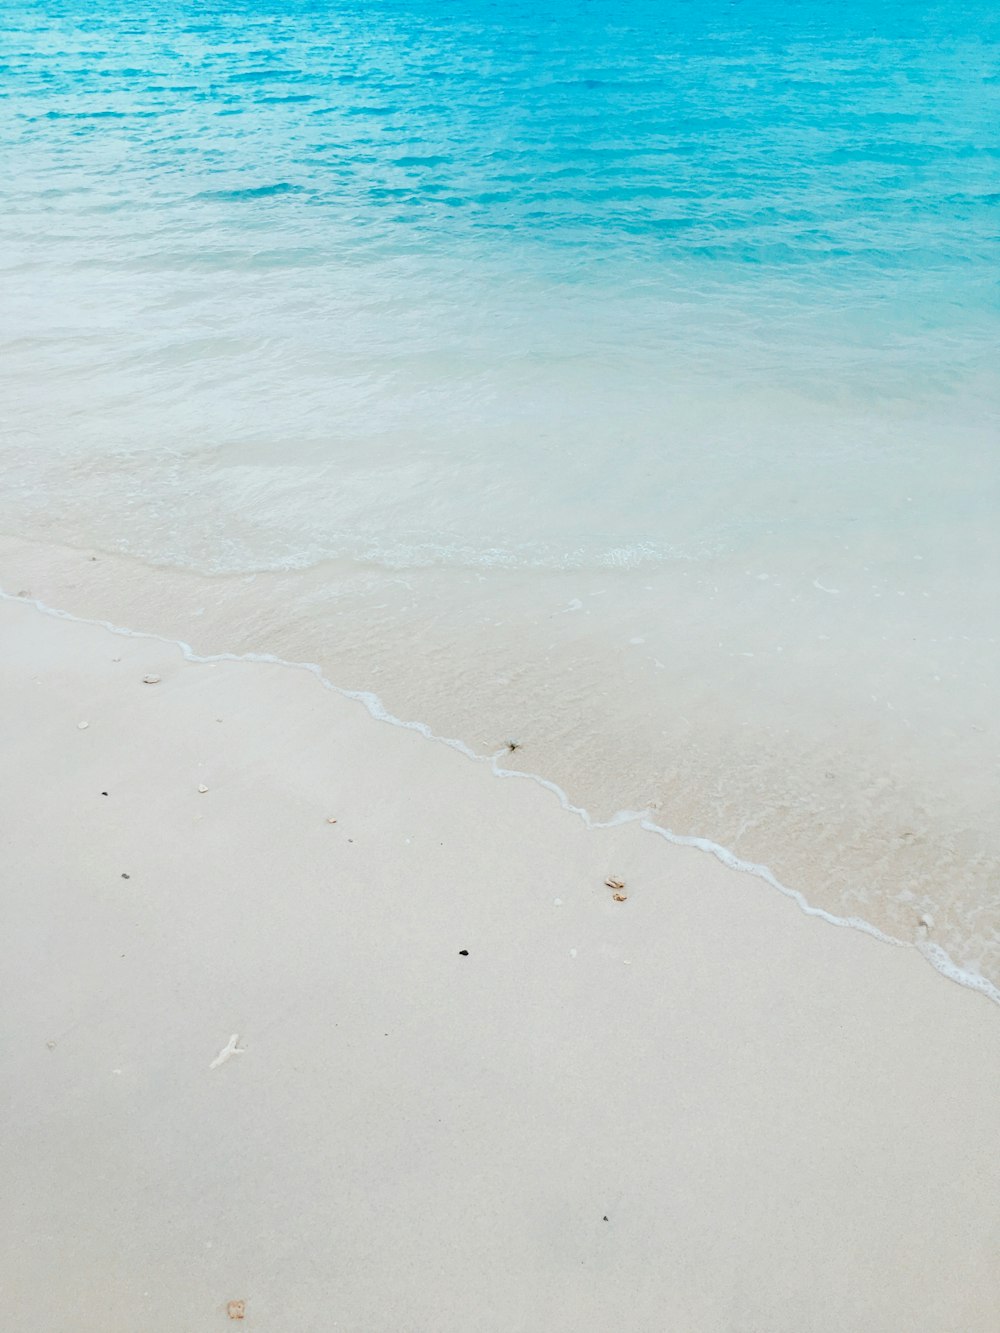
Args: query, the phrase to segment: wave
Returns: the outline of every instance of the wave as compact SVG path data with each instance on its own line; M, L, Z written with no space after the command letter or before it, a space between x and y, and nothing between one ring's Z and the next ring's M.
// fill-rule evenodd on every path
M258 201L264 199L289 194L304 193L303 187L283 181L272 184L238 189L227 189L203 191L195 195L195 199L205 201L240 202Z

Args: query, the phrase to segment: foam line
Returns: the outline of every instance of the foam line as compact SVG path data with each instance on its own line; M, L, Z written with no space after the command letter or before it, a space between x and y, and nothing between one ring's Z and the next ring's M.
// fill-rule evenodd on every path
M186 660L197 665L227 661L261 663L310 672L328 690L362 704L373 719L419 733L428 740L445 745L477 763L488 763L493 774L500 779L526 779L554 794L564 810L579 817L589 829L616 827L631 822L677 846L688 847L711 854L729 868L756 877L796 903L805 915L823 920L830 925L857 930L892 946L916 949L943 977L982 994L1000 1007L1000 988L979 974L970 972L957 965L940 945L929 940L910 942L893 937L860 917L842 917L810 904L801 892L783 884L767 866L743 860L733 852L707 838L676 834L648 818L647 812L622 810L606 821L594 821L586 809L573 803L561 786L538 774L502 768L498 762L504 750L490 756L479 755L459 739L438 736L423 722L403 720L387 710L375 692L344 689L328 679L318 664L290 661L270 654L244 653L197 654L188 643L152 632L133 630L106 620L81 617L61 609L50 607L39 599L15 595L0 587L0 599L31 605L42 613L55 618L98 627L121 636L154 641L178 649Z

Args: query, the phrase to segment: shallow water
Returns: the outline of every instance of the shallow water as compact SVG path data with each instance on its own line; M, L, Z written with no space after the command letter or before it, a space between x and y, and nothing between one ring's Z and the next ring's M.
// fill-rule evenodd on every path
M826 908L912 939L921 914L960 964L1000 978L1000 750L996 707L1000 608L996 234L1000 148L1000 21L990 6L562 3L541 5L420 4L241 6L8 6L0 39L2 150L0 526L6 533L124 557L89 610L185 638L203 651L257 650L319 663L339 685L377 690L387 707L488 754L514 736L522 766L550 778L598 817L648 807L665 827L721 842Z

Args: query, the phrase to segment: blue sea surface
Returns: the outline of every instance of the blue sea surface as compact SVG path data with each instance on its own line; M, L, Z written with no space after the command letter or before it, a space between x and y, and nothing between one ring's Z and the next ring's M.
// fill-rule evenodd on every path
M638 262L648 283L687 284L756 312L764 283L780 308L830 306L835 325L865 313L882 336L920 338L947 330L995 332L997 208L1000 198L1000 16L990 4L806 3L449 3L418 4L162 5L7 5L2 40L7 223L37 210L103 219L108 239L134 243L147 222L166 261L209 264L252 260L265 269L424 251L451 256L485 251L511 266L591 283Z
M954 947L971 967L1000 966L1000 932L976 914L999 882L1000 847L987 810L1000 793L995 761L1000 527L1000 10L992 3L587 0L238 4L8 2L0 32L0 531L212 579L282 578L280 597L217 630L215 649L273 648L323 663L335 681L379 689L396 712L473 742L534 724L533 765L594 811L656 803L676 831L704 835L777 868L790 884L905 935L912 912L956 892Z
M8 5L0 44L4 172L3 253L8 360L23 388L20 335L34 337L35 381L49 386L27 423L56 452L96 446L44 412L64 412L45 355L86 371L92 393L104 379L100 450L134 449L136 402L155 405L149 446L253 449L265 422L274 455L324 462L348 441L352 470L391 433L406 435L392 472L423 452L463 474L455 511L430 506L466 549L479 525L458 503L472 486L495 495L498 522L483 549L525 549L515 512L537 490L534 531L560 507L547 461L573 433L592 485L581 484L580 514L538 558L551 560L595 531L594 501L633 449L644 481L614 493L636 544L674 550L693 534L681 503L662 516L644 497L709 459L725 426L705 418L704 404L724 390L727 420L757 412L762 392L794 394L806 419L826 404L924 405L977 420L997 402L997 221L1000 198L1000 21L994 7L884 4L434 3L415 4L81 5ZM354 508L333 517L309 551L360 553L350 535L365 516ZM810 424L779 443L765 422L760 428L792 472L810 463ZM404 511L391 516L412 547L430 549L433 533ZM610 514L605 549L629 544ZM786 402L762 411L788 423L796 407Z

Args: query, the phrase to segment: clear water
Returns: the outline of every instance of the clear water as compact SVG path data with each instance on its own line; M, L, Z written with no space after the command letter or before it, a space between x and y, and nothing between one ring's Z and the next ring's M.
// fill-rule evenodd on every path
M906 939L930 911L936 938L967 968L1000 977L1000 737L997 720L1000 560L998 217L1000 213L1000 16L992 4L575 2L183 5L13 3L0 30L0 468L0 528L9 535L117 557L114 576L65 583L65 600L217 650L255 649L319 663L338 684L377 690L389 708L488 753L516 735L524 767L553 779L597 816L649 807L663 826L727 845L831 911L859 915Z

